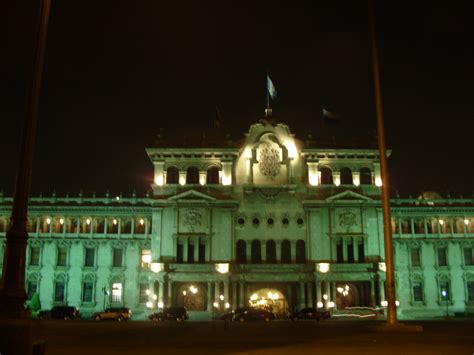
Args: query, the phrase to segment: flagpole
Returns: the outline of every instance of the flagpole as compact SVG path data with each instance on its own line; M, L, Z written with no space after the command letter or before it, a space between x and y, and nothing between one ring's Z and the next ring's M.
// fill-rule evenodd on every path
M378 141L381 168L382 188L383 218L384 242L385 252L386 274L387 318L387 325L394 326L398 324L396 309L396 291L394 265L393 242L392 236L390 202L389 179L388 166L386 152L385 131L383 113L383 108L381 88L379 59L378 58L378 50L376 41L375 18L373 0L369 0L369 18L371 39L372 55L372 64L374 87L375 101L377 121Z
M267 68L266 75L266 93L267 103L267 107L265 108L270 109L270 102L269 91L268 84L269 72Z

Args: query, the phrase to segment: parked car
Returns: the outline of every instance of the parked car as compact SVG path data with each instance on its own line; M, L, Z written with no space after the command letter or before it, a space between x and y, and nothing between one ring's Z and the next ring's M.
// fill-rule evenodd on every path
M294 312L290 315L290 319L293 320L301 320L305 319L310 320L316 320L318 321L328 319L330 318L330 312L325 310L319 310L315 308L304 308L302 309Z
M226 313L219 317L220 320L233 321L234 319L235 314L244 312L244 311L249 309L249 307L241 307Z
M41 319L65 319L63 320L79 318L78 317L80 316L78 309L76 307L68 306L55 306L50 310L42 310L38 312L38 318Z
M108 320L113 320L122 321L131 319L132 315L132 311L129 308L125 307L110 307L112 308L108 308L101 312L94 313L92 317L92 319L97 320L95 321Z
M235 314L232 320L241 322L250 321L255 321L262 320L266 322L268 322L275 319L275 315L270 311L265 309L259 308L245 308L240 311L235 313Z
M166 308L159 312L152 313L149 317L150 320L155 321L175 320L179 322L190 319L189 318L187 312L187 310L183 307L169 307L171 308Z

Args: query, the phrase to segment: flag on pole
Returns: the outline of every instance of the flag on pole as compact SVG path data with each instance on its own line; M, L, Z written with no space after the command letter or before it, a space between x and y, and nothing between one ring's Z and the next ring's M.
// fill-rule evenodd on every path
M276 100L275 99L277 96L277 92L273 83L269 75L267 73L267 89L270 96L272 100Z

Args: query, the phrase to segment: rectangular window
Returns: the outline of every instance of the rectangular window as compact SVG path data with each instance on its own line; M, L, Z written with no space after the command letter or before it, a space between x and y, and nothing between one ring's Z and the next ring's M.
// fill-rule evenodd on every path
M365 254L364 245L365 244L362 243L358 244L358 250L359 262L365 262Z
M144 283L142 283L140 284L139 303L144 304L148 302L148 292L149 294L148 284Z
M411 266L421 266L420 249L418 248L412 248L411 251Z
M93 298L93 283L89 281L83 283L83 287L82 302L87 303L88 303L92 302Z
M121 303L122 301L122 283L113 283L112 286L112 303Z
M444 247L440 248L437 248L437 256L438 266L447 266L447 249Z
M467 265L474 265L473 254L473 248L471 248L467 247L463 249L464 255L464 264Z
M423 292L422 283L420 282L413 282L412 286L413 294L413 300L416 302L422 302L423 300Z
M122 267L123 257L123 249L121 248L113 248L113 267Z
M66 266L67 264L67 248L63 247L59 247L61 248L58 248L57 262L57 266Z
M183 244L179 244L178 242L177 247L177 251L176 262L179 263L183 263Z
M40 248L38 247L30 247L30 258L29 265L35 266L39 265L40 253Z
M338 263L342 263L344 262L343 253L343 247L342 242L338 244L337 243L336 252L337 261Z
M199 258L198 262L201 263L205 263L205 252L206 248L205 244L201 243L199 245ZM267 259L268 261L268 257L267 255Z
M149 250L143 249L141 252L141 264L142 268L149 268L151 261L151 250Z
M351 244L347 244L347 254L349 264L354 262L354 247L353 243L349 243Z
M28 281L27 288L27 296L30 301L33 295L33 294L37 292L37 281Z
M65 290L65 283L62 281L56 281L55 284L55 290L54 301L59 303L63 303L64 302Z
M187 262L190 263L194 263L194 244L190 243L188 245L188 249Z
M91 267L95 266L95 248L85 248L85 266Z
M440 281L439 284L441 300L443 301L447 301L451 300L451 297L449 287L449 282L447 281Z
M468 301L474 301L474 281L468 281L467 284L467 291Z

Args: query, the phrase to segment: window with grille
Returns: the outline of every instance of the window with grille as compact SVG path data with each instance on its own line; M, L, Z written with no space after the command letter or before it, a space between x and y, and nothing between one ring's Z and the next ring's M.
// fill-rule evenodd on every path
M420 248L412 248L411 251L411 266L421 266Z
M65 285L64 281L56 281L55 284L55 290L54 301L58 303L63 303L65 299Z
M30 247L30 260L29 264L33 266L35 266L39 265L40 253L40 248L38 247Z
M83 282L83 288L82 301L85 303L89 303L93 301L93 283L90 281L85 281L87 282Z
M464 264L467 265L474 265L474 260L473 253L474 249L471 247L467 247L463 249L464 255Z
M468 301L474 301L474 281L468 281L467 284L467 291Z
M85 266L91 267L95 266L95 248L85 248Z
M123 259L123 249L121 248L113 248L113 267L122 267Z
M438 266L446 266L448 265L447 260L447 249L444 247L440 247L442 248L437 248L437 256Z
M423 290L422 283L420 282L413 282L412 287L413 296L413 300L416 302L422 302L423 300Z
M67 264L67 248L63 247L59 247L61 248L58 248L57 261L57 266L66 266Z

